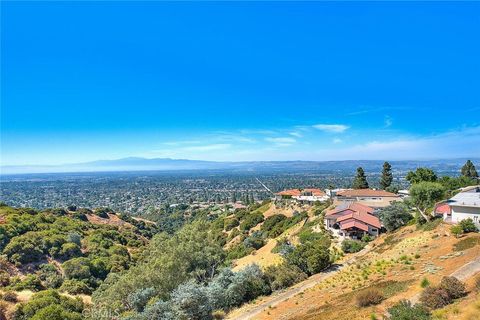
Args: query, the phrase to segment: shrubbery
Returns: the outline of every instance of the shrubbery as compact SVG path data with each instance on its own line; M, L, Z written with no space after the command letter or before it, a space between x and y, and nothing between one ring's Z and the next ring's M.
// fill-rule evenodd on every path
M452 300L448 293L445 289L438 287L427 287L422 293L420 299L423 305L431 309L436 309L441 308L451 303Z
M360 307L364 307L372 305L376 305L382 302L385 298L383 294L380 290L372 288L361 291L357 294L356 299L356 304Z
M410 301L406 300L402 300L387 310L390 315L389 320L430 320L430 314L428 310L422 306L417 304L413 306Z
M14 315L14 319L53 320L81 320L82 318L83 303L79 298L74 299L62 296L55 290L47 290L34 294L32 297L27 303L21 303L17 308Z
M311 275L319 272L330 266L331 264L328 242L323 239L317 240L303 244L300 244L294 248L294 250L286 255L286 260L291 264L296 266L306 274Z
M279 265L271 266L267 267L265 271L265 275L269 283L272 290L278 290L289 287L301 281L306 280L307 276L301 269L296 266L287 263L283 263Z
M379 209L379 217L382 222L387 230L388 231L392 231L397 229L405 225L413 218L409 211L408 207L404 203L395 201L390 204L389 206Z
M249 230L254 227L258 224L262 222L263 222L264 218L262 213L257 212L253 212L248 215L245 218L240 225L240 230L244 231Z
M361 251L366 245L366 243L362 241L346 239L342 243L342 250L346 253L355 253Z
M82 281L74 279L64 280L59 290L59 291L64 292L66 292L73 295L78 294L91 294L93 290L92 289L86 282L87 281Z
M423 305L431 309L436 309L441 308L451 303L455 299L462 297L466 294L465 288L465 284L460 281L454 277L443 277L439 285L427 287L422 293L420 299Z
M454 277L450 277L446 276L448 277L443 277L439 285L439 287L443 289L448 293L449 297L453 299L457 299L466 295L466 289L465 284Z

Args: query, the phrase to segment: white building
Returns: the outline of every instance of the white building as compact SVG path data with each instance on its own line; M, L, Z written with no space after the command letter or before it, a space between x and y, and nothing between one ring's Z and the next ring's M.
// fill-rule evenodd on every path
M448 200L448 204L451 209L451 223L457 223L463 220L470 218L472 219L478 228L480 228L480 186L475 186L464 190Z

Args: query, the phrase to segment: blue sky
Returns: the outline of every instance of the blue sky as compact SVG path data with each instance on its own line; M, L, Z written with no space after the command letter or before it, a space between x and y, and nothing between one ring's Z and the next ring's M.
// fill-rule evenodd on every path
M480 3L273 3L195 3L63 2L35 3L3 1L2 5L1 108L1 164L6 165L35 164L56 164L133 156L225 160L417 159L480 156Z

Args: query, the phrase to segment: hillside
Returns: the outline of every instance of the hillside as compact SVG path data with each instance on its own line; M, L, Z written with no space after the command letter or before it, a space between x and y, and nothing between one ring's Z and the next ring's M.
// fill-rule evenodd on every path
M151 238L158 231L154 225L124 216L119 216L108 209L103 208L92 211L87 209L68 208L71 210L57 209L38 211L31 209L17 209L2 205L0 209L0 288L0 294L4 300L0 306L0 314L12 315L16 305L20 306L38 294L43 294L52 298L52 289L58 290L62 297L76 306L73 314L81 312L83 302L89 303L91 294L111 272L120 272L127 269L134 264ZM28 318L20 308L16 312L18 317L22 316ZM79 296L80 300L72 299Z
M480 264L471 268L467 264L472 261L478 261L480 256L480 234L471 234L458 240L449 233L450 225L441 223L432 230L418 229L414 226L405 227L392 234L384 235L369 244L369 248L363 249L366 253L353 260L338 260L339 270L317 280L313 286L289 298L279 299L275 296L259 299L255 303L234 311L229 315L228 319L247 319L244 315L257 319L346 319L350 318L372 319L373 315L380 320L390 307L403 298L418 302L418 296L422 291L421 282L426 280L433 285L439 283L443 276L454 275L460 278L465 275L468 295L445 308L434 311L434 315L438 315L438 319L477 319L480 314L479 303L472 273L480 272ZM357 307L356 297L370 288L376 288L383 292L385 299L378 305L366 307ZM251 311L261 308L257 313ZM461 269L466 264L467 268Z

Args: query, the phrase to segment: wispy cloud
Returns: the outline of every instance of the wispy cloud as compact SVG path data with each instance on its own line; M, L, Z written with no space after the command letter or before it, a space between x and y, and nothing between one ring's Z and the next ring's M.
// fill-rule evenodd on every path
M341 133L345 131L349 128L349 126L341 124L317 124L312 126L317 129L325 132L334 133Z
M290 135L300 138L301 137L303 137L303 134L297 131L292 131L294 132L289 132Z
M335 144L338 144L343 142L343 140L339 138L334 138L332 142Z
M281 146L282 147L289 146L295 143L297 141L293 138L289 137L270 137L264 139L268 142L274 143L276 147L277 146Z

